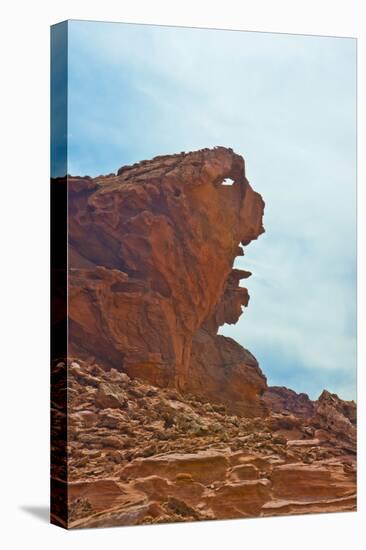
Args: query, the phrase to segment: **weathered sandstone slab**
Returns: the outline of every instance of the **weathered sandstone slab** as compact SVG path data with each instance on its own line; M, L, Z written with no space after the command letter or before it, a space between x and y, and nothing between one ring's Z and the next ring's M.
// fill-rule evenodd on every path
M90 527L245 517L354 510L356 506L356 470L355 445L349 440L346 446L344 436L337 437L332 428L315 429L301 416L297 418L296 429L301 435L301 439L290 439L278 433L293 433L282 429L273 432L273 426L288 426L289 413L275 413L275 424L271 416L254 418L226 414L225 408L186 395L170 388L159 388L138 380L131 379L123 372L106 370L79 360L68 366L62 363L56 367L59 371L69 369L69 429L68 492L69 510L68 527ZM54 464L53 483L58 484L61 495L64 463ZM95 395L99 394L119 396L119 402L107 409L103 400L95 400ZM314 430L330 436L317 439L312 436ZM58 415L60 423L54 422L54 429L62 425L62 418Z

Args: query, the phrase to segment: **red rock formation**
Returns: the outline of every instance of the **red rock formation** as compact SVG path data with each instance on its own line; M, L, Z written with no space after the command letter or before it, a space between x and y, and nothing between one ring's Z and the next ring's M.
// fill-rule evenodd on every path
M287 412L254 419L225 414L223 407L187 396L169 388L158 388L129 377L113 369L109 371L79 360L66 367L62 362L54 370L62 378L68 372L69 397L68 402L68 527L90 527L276 515L354 510L356 505L356 468L355 445L346 445L342 434L336 437L332 429L324 426L322 432L328 434L328 438L315 438L314 433L321 430L310 425L310 419L291 416ZM61 494L67 494L62 490L63 466L55 463L53 474ZM62 425L57 404L53 405L55 440ZM337 400L336 406L342 406L341 400Z
M356 505L356 405L326 391L315 402L286 388L269 388L254 356L231 339L216 334L223 323L235 323L249 300L248 292L238 284L251 273L232 268L235 257L243 252L238 243L245 245L262 233L263 201L245 179L244 160L230 149L218 148L192 153L160 157L118 170L118 174L95 178L69 178L69 359L53 366L52 433L53 461L52 466L53 522L70 527L90 527L353 510ZM221 185L225 177L235 180L232 186Z
M238 286L240 281L251 273L232 268L235 257L244 253L238 244L246 245L262 233L263 200L251 187L245 177L244 160L230 149L220 147L186 154L163 156L131 166L122 167L116 175L93 178L69 178L69 204L70 274L69 305L70 353L83 358L93 357L107 367L113 367L162 387L170 386L224 403L230 411L255 416L265 414L266 407L259 397L266 387L266 380L253 356L230 339L217 335L218 327L224 323L235 323L249 300L247 290ZM224 178L232 178L232 186L222 185Z
M270 386L263 395L263 398L269 409L275 412L282 412L287 411L298 416L307 417L313 416L315 409L313 402L309 398L307 394L303 393L299 394L292 390L285 387Z
M344 401L336 395L324 390L315 404L315 414L312 419L312 423L318 430L319 437L329 439L332 437L339 441L343 441L345 445L352 449L356 443L356 405L354 401Z

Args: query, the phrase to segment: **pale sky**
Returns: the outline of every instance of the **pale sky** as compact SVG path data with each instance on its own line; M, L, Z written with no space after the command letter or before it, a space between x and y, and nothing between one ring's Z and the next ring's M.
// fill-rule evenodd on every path
M246 32L71 21L69 25L68 154L68 172L74 175L95 175L114 172L123 165L165 154L221 145L230 147L245 158L248 178L255 190L261 193L266 203L264 222L266 233L247 247L245 257L236 260L235 266L252 271L254 276L244 282L251 296L250 304L236 325L225 325L219 332L233 337L256 356L271 385L285 385L316 398L324 387L350 400L356 396L356 39Z

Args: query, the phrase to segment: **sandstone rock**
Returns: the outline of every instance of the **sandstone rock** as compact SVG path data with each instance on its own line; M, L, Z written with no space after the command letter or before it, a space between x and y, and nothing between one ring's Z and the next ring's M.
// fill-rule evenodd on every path
M122 505L126 503L135 505L144 501L145 498L143 494L131 489L128 490L113 479L74 482L68 483L69 498L70 504L77 499L82 498L88 501L93 511L97 512L112 508L118 505Z
M257 515L265 502L269 499L270 491L270 482L267 480L253 480L249 481L243 481L235 483L228 483L218 489L211 495L206 498L206 505L211 508L216 518L227 519L238 517L248 517Z
M85 358L91 355L107 368L111 367L161 387L171 386L225 404L232 412L255 416L266 415L266 407L259 397L266 387L266 380L253 357L232 340L217 336L218 327L226 322L235 323L249 299L247 290L239 286L240 280L249 276L249 272L232 268L236 256L243 253L238 243L246 245L263 232L262 220L264 204L261 196L253 191L245 176L244 160L230 149L219 147L190 153L159 157L120 169L116 175L94 178L68 178L69 192L70 283L69 300L70 353ZM230 187L221 184L227 176L235 181ZM207 342L202 342L207 329Z
M272 500L263 505L260 515L263 516L294 515L299 514L309 514L329 512L339 512L354 511L356 506L356 496L354 495L331 499L324 499L317 500L316 498L310 499L289 500L281 499Z
M190 521L199 520L204 518L201 513L188 505L183 501L174 497L170 497L164 506L169 512L174 514L176 521Z
M126 373L120 372L113 368L111 369L110 370L110 379L113 381L122 382L126 384L127 384L130 382L130 378Z
M52 428L52 449L67 450L67 463L59 453L52 465L52 485L56 503L53 513L57 517L59 504L68 492L69 514L68 527L93 527L327 511L354 510L356 485L356 405L325 391L316 402L287 388L267 387L266 379L253 355L231 339L217 334L223 323L235 323L249 302L249 292L238 284L251 273L233 268L235 257L245 254L239 244L245 246L262 233L263 201L246 180L243 159L230 149L222 148L159 157L119 169L117 175L69 179L69 297L70 357L53 367ZM230 186L221 185L227 176L235 182ZM67 376L67 402L64 382Z
M70 504L69 509L69 521L72 523L76 521L84 518L93 514L94 510L92 506L89 501L85 498L77 498Z
M196 393L204 399L208 399L213 403L224 403L228 411L249 417L264 416L268 413L268 408L260 396L266 388L266 380L253 355L230 338L212 333L204 329L202 329L196 333L192 343L191 361L186 385L186 389Z
M151 510L152 506L151 503L144 503L142 504L130 505L123 507L118 507L107 510L102 513L94 514L88 517L74 521L69 524L69 528L91 528L104 527L125 526L136 525L144 523L145 518L151 518Z
M317 439L305 439L301 440L291 440L286 443L290 447L308 447L319 446L321 440Z
M315 409L314 405L306 393L301 393L299 394L289 388L283 387L271 386L263 393L263 399L271 411L281 413L287 411L301 417L309 417L313 416Z
M294 494L301 495L301 499L312 498L336 498L348 496L354 493L354 481L350 480L345 473L341 464L316 464L306 465L299 463L292 463L278 466L274 468L271 478L272 482L272 490L275 498L291 498Z
M341 400L337 395L324 390L315 404L315 414L312 420L313 423L316 427L325 429L328 432L333 433L338 437L352 442L356 442L356 406L354 402Z
M234 481L245 480L249 480L258 479L259 475L258 474L258 468L251 464L240 464L242 465L235 466L232 470L229 477Z
M86 428L89 428L96 424L98 420L98 418L96 414L90 411L82 411L78 412L78 417Z
M124 439L116 435L108 435L102 438L102 445L104 449L111 447L117 449L122 449L124 445Z
M122 408L126 406L126 401L123 395L120 394L113 390L110 385L106 384L100 384L97 392L95 395L95 403L100 407L105 409L108 408Z
M174 478L179 474L184 473L189 473L193 480L208 484L213 481L223 479L226 475L229 464L225 454L212 450L195 453L174 453L167 455L156 456L143 459L137 459L132 463L126 466L120 473L120 478L123 480L146 477L153 475L162 475L169 479Z
M78 367L69 369L69 424L74 433L69 439L67 474L63 462L53 465L53 490L60 495L65 494L65 479L69 479L69 527L90 527L183 521L220 518L249 517L331 511L354 510L356 505L356 471L355 444L340 437L330 428L315 428L315 437L309 438L314 430L307 431L309 420L289 413L254 419L227 415L225 406L205 403L170 389L158 388L137 380L126 381L114 372L101 369L97 365L78 360ZM104 400L94 401L98 392L124 398L129 407L104 408ZM63 423L63 417L54 410L53 430ZM301 434L289 440L281 434ZM173 423L169 429L164 426L169 417ZM191 426L205 427L204 434ZM276 429L286 419L285 428Z
M281 415L279 414L272 414L268 421L269 425L272 432L278 432L278 435L286 436L287 438L296 439L300 439L302 435L302 428L303 422L302 418L295 415L291 413Z
M176 498L190 505L195 505L199 503L205 488L201 483L195 482L191 476L187 474L189 477L185 479L177 476L174 480L170 480L154 475L143 478L138 478L134 483L134 487L148 495L150 500L153 501L165 502L170 498Z

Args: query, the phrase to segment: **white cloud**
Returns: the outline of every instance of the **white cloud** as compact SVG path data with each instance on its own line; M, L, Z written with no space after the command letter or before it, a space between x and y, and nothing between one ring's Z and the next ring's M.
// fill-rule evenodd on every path
M236 326L224 327L225 334L230 334L254 352L267 348L279 350L285 360L309 369L309 374L317 372L341 373L338 391L349 396L353 386L345 382L344 372L349 372L350 381L355 368L355 141L356 123L355 40L253 33L204 31L129 25L72 22L70 36L70 130L74 136L70 148L70 163L76 172L95 174L115 170L128 158L128 162L166 153L217 145L230 146L245 157L248 177L254 188L262 194L266 204L264 223L267 233L246 249L246 256L238 262L254 273L247 283L252 298L249 307Z

